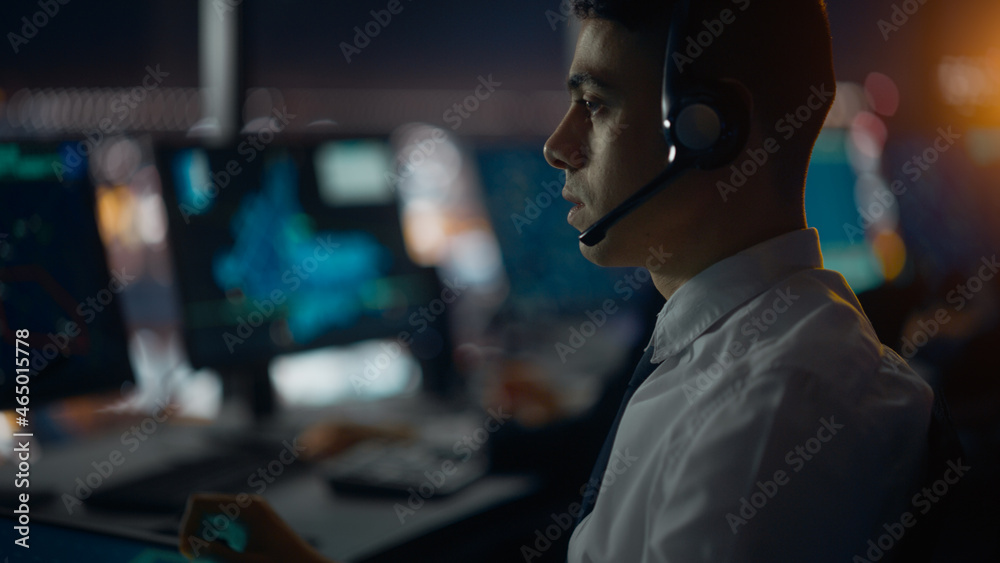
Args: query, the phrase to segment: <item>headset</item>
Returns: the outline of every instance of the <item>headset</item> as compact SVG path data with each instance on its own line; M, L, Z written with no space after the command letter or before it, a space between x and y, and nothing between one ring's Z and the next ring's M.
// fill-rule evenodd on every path
M709 170L718 168L733 161L746 144L750 127L750 111L735 87L718 81L696 78L690 68L686 76L672 55L680 52L684 31L688 29L691 0L679 0L673 8L664 64L662 95L662 133L669 147L668 164L663 171L582 233L578 238L585 246L594 246L603 240L611 227L664 188L681 173L690 168Z

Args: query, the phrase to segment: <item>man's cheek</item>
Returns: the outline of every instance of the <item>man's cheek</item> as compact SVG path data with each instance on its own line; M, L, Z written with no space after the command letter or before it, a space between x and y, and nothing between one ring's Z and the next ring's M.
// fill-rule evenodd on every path
M611 210L627 198L631 194L621 189L621 184L619 179L614 176L603 177L595 193L594 202L590 210L595 220Z

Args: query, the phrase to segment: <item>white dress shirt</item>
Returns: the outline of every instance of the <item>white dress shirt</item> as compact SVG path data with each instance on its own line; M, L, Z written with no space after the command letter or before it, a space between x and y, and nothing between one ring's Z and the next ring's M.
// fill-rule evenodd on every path
M911 507L910 498L924 461L933 394L928 385L891 349L880 343L849 285L838 272L823 269L817 230L811 228L790 232L754 246L712 265L679 288L660 311L651 343L656 371L638 388L624 412L594 509L572 533L568 559L570 563L723 562L737 561L852 562L855 555L867 560L866 550ZM890 561L891 549L880 561Z

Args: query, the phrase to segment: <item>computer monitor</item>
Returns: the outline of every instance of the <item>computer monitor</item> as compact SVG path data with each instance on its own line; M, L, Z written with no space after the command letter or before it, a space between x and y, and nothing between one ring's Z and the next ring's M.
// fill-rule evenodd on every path
M444 315L414 323L412 314L441 295L434 271L414 265L407 256L395 197L384 174L389 162L388 146L383 140L330 141L316 146L270 146L260 151L246 144L224 149L189 147L160 151L158 158L167 209L169 234L181 300L185 342L192 364L265 377L267 361L281 354L378 338L394 340L410 349L424 365L424 385L439 388L450 378L450 344Z
M71 161L70 144L0 143L0 322L0 356L6 360L0 367L0 410L23 406L15 401L25 375L14 359L29 358L27 387L30 405L65 397L115 389L133 379L121 309L121 294L133 274L124 270L110 273L96 220L94 187L89 180L85 162Z
M808 225L818 230L825 268L840 272L855 292L859 293L880 286L885 279L878 259L859 222L860 215L856 192L858 175L849 155L850 132L846 129L827 128L820 133L813 151L806 180L805 197L805 208Z

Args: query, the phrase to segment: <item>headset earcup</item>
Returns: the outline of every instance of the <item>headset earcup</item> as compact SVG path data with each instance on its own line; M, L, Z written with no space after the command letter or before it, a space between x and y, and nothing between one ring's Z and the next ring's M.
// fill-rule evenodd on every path
M694 67L684 71L675 63L672 54L680 52L682 38L688 28L692 0L677 0L672 13L664 61L662 92L662 124L664 137L672 151L672 158L704 170L719 168L733 161L743 149L749 136L750 110L735 84L700 76Z
M723 123L722 132L714 150L700 157L694 165L706 170L718 168L730 164L745 147L749 136L750 122L750 110L734 87L721 84L717 84L714 88L715 105Z
M671 105L671 114L665 122L664 131L667 141L676 147L678 155L690 160L695 167L705 170L715 169L732 162L744 147L748 138L750 122L749 109L733 87L718 83L683 96L680 103Z
M719 143L722 135L723 120L716 109L707 103L697 102L684 106L680 111L674 123L676 139L678 144L686 148L696 151L701 151L709 149Z

